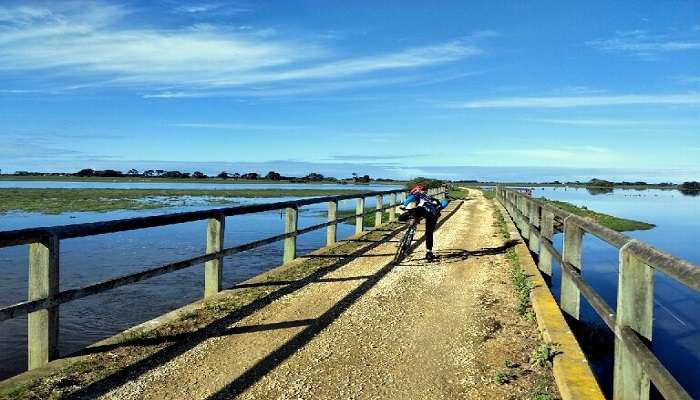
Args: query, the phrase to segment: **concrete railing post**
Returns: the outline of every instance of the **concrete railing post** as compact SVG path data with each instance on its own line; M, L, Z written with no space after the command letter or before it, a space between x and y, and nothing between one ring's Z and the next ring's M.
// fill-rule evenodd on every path
M375 215L375 227L379 227L382 223L383 209L382 211L383 203L383 196L381 195L376 195L375 198L375 206L376 210Z
M28 300L33 300L52 297L59 292L59 239L55 236L51 236L39 242L30 244L29 249L28 288ZM59 317L58 306L29 313L27 322L28 328L28 369L34 369L44 365L58 356L58 323Z
M285 210L285 233L292 233L297 231L298 227L298 209L295 207L287 207ZM290 262L296 258L296 251L297 237L295 236L284 239L284 244L283 263Z
M523 218L521 232L523 238L527 239L529 244L530 236L530 230L529 226L530 220L530 206L529 201L526 197L522 196L522 207L521 211L523 215Z
M521 216L519 212L521 208L521 199L518 195L514 195L514 203L513 201L514 210L513 217L514 215L516 227L520 230L522 229L522 221Z
M204 295L205 298L216 294L221 291L222 281L223 256L220 256L216 259L205 262ZM206 253L208 254L221 251L223 248L225 225L225 216L218 216L220 217L208 219L206 241Z
M619 274L616 319L617 327L628 326L647 339L651 341L653 322L653 269L635 257L627 250L627 246L623 246L620 251L619 258ZM626 348L620 339L616 337L615 346L613 396L613 400L648 400L650 393L650 382L649 377L643 370L642 366Z
M327 226L327 231L326 246L331 245L335 243L337 239L337 226L335 223ZM327 220L329 223L334 221L337 219L337 215L338 201L328 201L328 207Z
M390 205L389 212L389 221L393 223L396 219L396 214L397 194L395 193L391 193L389 197L389 207Z
M580 272L581 268L582 250L582 246L584 231L572 221L569 216L564 222L564 230L562 259L564 263L568 263ZM567 273L562 272L561 287L561 308L575 319L579 319L580 309L580 291Z
M539 229L540 225L540 206L530 199L528 199L530 206L530 211L529 215L531 224ZM540 232L536 229L531 229L529 237L529 248L533 253L538 254L540 253Z
M355 234L363 233L363 228L364 216L362 215L364 212L365 199L361 197L356 199L356 213L355 230Z
M554 214L542 208L542 213L540 225L541 237L541 241L548 240L551 244L554 230ZM552 275L552 255L547 247L541 245L538 263L538 268L545 274L551 277Z

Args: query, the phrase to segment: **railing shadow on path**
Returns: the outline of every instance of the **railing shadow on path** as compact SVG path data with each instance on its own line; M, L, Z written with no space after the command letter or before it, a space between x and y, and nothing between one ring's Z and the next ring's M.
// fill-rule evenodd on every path
M356 288L341 299L327 311L317 318L306 328L297 334L284 344L270 353L241 375L215 393L208 397L208 400L230 399L241 394L290 357L309 342L334 321L346 310L372 288L393 269L394 265L392 261L388 261L381 268ZM462 203L460 203L438 223L438 227L442 225L461 208ZM412 250L418 247L426 238L422 237L412 245Z
M114 348L134 345L143 346L173 342L166 347L126 368L89 385L71 394L68 399L94 398L102 395L164 364L195 347L209 338L226 334L230 325L243 319L279 299L323 278L323 276L340 268L382 244L386 243L405 228L401 227L391 231L379 231L388 233L381 240L362 240L369 244L330 265L319 269L302 279L287 283L277 282L267 282L263 285L274 285L278 283L286 285L265 296L246 305L194 332L149 339L135 340L128 343L89 347L75 354L81 355L104 352Z

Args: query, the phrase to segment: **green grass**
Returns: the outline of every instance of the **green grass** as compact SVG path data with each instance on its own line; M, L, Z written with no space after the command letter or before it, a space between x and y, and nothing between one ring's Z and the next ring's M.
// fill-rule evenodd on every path
M552 205L576 215L591 220L611 229L619 232L641 230L648 230L654 228L655 225L639 221L621 218L598 212L591 210L584 206L577 206L571 203L541 198Z
M357 190L299 189L204 190L174 189L17 189L0 189L0 214L14 211L50 214L58 214L66 212L79 212L83 211L104 212L119 210L126 210L149 209L188 205L188 197L198 198L205 204L235 205L233 198L311 197L362 193Z
M364 215L363 222L363 227L374 227L376 219L375 214L377 213L373 212L372 213ZM338 210L337 213L337 218L343 218L351 216L356 214L356 210ZM389 221L389 217L388 210L385 210L382 214L382 223L385 223ZM356 225L356 218L352 218L344 222L351 225ZM368 212L368 209L364 210Z
M552 368L553 364L553 360L555 356L559 353L553 343L546 343L541 343L539 347L532 353L531 360L532 364L536 365L543 368Z
M448 191L448 195L450 198L461 199L467 199L469 195L469 190L465 188L453 188L455 189L451 189Z

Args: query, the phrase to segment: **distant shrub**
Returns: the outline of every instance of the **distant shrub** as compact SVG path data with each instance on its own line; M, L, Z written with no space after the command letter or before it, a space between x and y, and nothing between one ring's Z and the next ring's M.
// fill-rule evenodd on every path
M420 184L429 189L434 188L438 188L444 186L445 182L442 180L428 178L422 177L418 177L413 179L406 183L406 189L410 189L414 187L419 184Z

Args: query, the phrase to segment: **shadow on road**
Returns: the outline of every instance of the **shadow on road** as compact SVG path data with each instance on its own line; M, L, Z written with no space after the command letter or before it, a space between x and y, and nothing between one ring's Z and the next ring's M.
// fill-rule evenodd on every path
M128 343L92 347L84 350L81 354L104 352L117 347L160 344L167 343L166 347L128 367L123 369L70 394L67 399L79 399L99 397L163 365L211 338L219 336L293 327L306 327L287 342L269 354L212 396L211 399L221 399L234 397L244 391L296 352L336 319L349 307L384 277L394 266L389 262L372 275L346 278L322 278L327 274L338 269L379 246L389 242L403 230L403 226L395 230L384 230L385 234L380 240L350 240L370 244L349 254L330 265L319 269L303 279L292 281L264 282L260 286L281 285L279 289L242 307L194 332L132 341ZM252 314L284 296L315 282L330 282L356 279L365 279L361 284L318 318L262 325L230 328L231 325ZM437 225L442 226L463 204L459 203ZM251 287L259 284L243 284L235 287ZM414 250L425 238L421 238L413 246Z
M334 321L363 295L373 287L387 274L394 268L392 261L388 261L385 265L356 288L340 300L331 308L312 322L309 326L297 334L284 344L269 354L241 375L208 398L209 400L228 399L238 396L283 362L294 354ZM437 224L442 225L460 208L461 202ZM424 236L413 244L413 250L424 241Z

